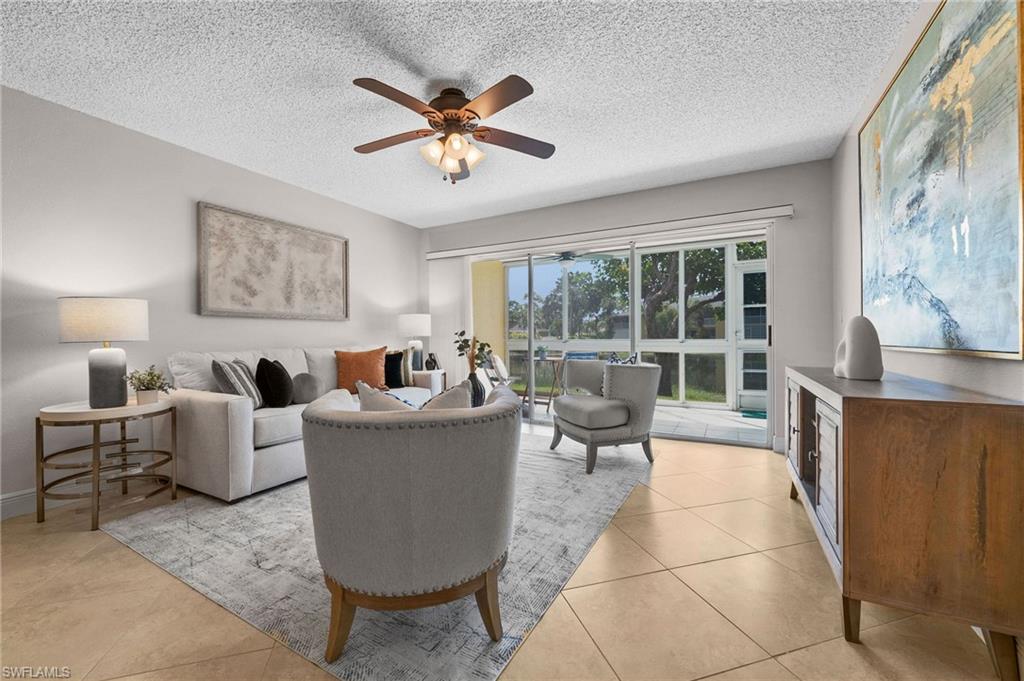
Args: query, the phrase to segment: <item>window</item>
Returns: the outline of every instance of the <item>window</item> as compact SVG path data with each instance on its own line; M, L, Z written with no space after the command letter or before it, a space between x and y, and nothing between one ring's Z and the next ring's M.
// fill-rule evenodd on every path
M765 241L756 241L752 242L741 242L736 244L736 257L738 261L755 260L762 260L767 258L767 245Z
M568 338L573 339L629 339L629 258L603 254L593 254L579 257L567 274L568 290Z
M640 323L641 339L677 339L679 334L679 251L668 252L643 254L640 258L641 278L640 284L641 302L641 319Z
M725 339L725 248L703 248L685 251L684 262L685 290L686 298L685 339Z
M697 402L726 403L726 360L724 352L723 354L686 354L684 358L685 390L685 398L687 402Z
M742 355L742 390L763 391L767 390L767 360L766 353L762 352L744 352Z
M766 272L743 272L743 297L742 301L743 323L743 338L748 339L767 339L766 277Z
M658 364L662 368L658 390L658 397L675 401L679 401L679 353L650 352L642 352L641 357L641 362Z
M527 338L528 330L527 324L528 320L526 302L528 287L528 278L527 265L506 266L507 313L507 338L511 340Z
M539 341L559 340L562 336L562 267L555 261L534 261L534 319L535 329L534 338ZM526 295L524 286L523 300Z

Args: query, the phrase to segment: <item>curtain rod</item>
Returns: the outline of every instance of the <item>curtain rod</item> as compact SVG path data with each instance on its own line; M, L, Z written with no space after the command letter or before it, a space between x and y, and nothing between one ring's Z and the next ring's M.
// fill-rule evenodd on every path
M794 215L793 205L789 204L778 206L670 220L643 223L543 237L460 248L429 251L425 255L428 261L477 255L497 255L517 253L524 254L537 249L564 247L568 245L576 245L583 241L597 243L617 240L628 241L640 241L644 238L668 237L675 233L684 231L693 236L735 227L762 226L773 219L790 218Z

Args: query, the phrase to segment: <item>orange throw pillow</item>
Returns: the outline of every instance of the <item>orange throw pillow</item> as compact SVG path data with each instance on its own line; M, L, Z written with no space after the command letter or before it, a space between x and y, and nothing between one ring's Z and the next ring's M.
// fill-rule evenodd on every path
M378 389L386 390L387 386L385 382L385 357L387 346L372 350L359 352L336 351L336 355L338 375L338 387L349 390L353 394L357 393L356 381L362 381L371 386Z

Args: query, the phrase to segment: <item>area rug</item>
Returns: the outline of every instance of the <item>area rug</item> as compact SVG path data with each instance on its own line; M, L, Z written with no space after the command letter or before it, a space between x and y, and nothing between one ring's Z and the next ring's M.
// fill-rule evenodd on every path
M216 602L336 676L347 681L382 680L450 681L455 679L492 680L498 676L528 632L534 627L637 482L649 474L649 465L638 446L601 448L594 474L585 475L585 447L564 439L555 453L548 450L548 438L523 433L516 484L515 525L508 561L499 581L500 606L505 636L496 644L487 636L473 597L437 607L397 612L359 610L343 655L332 665L324 660L330 600L316 555L306 480L297 481L231 504L199 495L103 524L104 531Z

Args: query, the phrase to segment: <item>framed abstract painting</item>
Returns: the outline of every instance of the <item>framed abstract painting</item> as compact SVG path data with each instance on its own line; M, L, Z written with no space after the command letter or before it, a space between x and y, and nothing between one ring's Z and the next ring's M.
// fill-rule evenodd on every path
M984 0L980 2L949 2L941 5L859 133L863 314L874 322L884 347L1021 359L1024 330L1024 217L1022 213L1022 5L1016 0Z
M337 235L294 225L206 203L198 203L199 261L199 306L201 315L319 320L348 320L348 240Z

